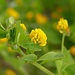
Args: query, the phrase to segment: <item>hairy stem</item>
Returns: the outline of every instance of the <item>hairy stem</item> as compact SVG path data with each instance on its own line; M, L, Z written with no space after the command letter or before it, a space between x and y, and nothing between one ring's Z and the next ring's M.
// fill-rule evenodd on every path
M63 50L64 44L65 34L63 34L62 37L61 49L61 53Z
M33 62L32 64L44 72L49 75L56 75L41 65L36 62Z

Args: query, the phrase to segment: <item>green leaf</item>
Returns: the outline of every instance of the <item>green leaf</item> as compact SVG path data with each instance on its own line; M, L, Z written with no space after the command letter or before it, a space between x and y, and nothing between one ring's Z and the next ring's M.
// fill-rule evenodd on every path
M17 21L16 24L16 34L15 41L17 44L21 44L19 43L24 42L24 40L26 37L26 33L25 32L20 25L21 23L21 21Z
M26 40L19 44L21 45L21 46L27 50L27 52L32 53L34 53L36 51L41 51L41 47L40 46L35 44L29 40L28 41L25 39ZM28 50L29 50L29 51L28 52Z
M7 29L12 28L13 28L14 24L14 22L15 22L13 17L12 16L10 17L6 20L6 23Z
M10 41L13 41L14 42L16 34L16 28L15 27L11 29L10 30L9 34L11 35L9 35L10 39L9 37Z
M21 34L21 30L20 27L21 29L20 25L21 21L17 21L16 24L16 34L15 41L16 43L20 41L19 40Z
M5 38L6 36L6 31L1 29L0 30L0 38Z
M61 71L62 65L62 60L56 60L56 65L58 73L62 72Z
M73 65L68 66L65 70L67 74L68 75L75 75L75 64L71 64Z
M62 67L62 71L66 70L64 69L71 65L75 63L74 62L70 54L66 48L64 46L63 50L63 54L64 56L62 60L63 66Z
M5 29L1 23L0 24L0 29L5 30Z
M43 61L45 63L52 61L54 61L62 58L63 56L64 55L57 53L53 52L49 52L45 54L38 59L38 61Z
M12 24L14 24L14 17L11 16L9 19L9 23Z
M37 56L34 54L28 54L30 55L26 55L21 59L24 60L26 62L33 62L37 60Z

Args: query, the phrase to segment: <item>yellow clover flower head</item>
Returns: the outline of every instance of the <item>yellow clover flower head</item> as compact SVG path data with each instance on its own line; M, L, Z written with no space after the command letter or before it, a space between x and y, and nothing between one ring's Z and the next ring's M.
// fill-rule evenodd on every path
M26 30L26 26L22 23L19 25L24 29L22 30Z
M35 44L39 44L41 46L45 46L47 43L47 37L45 33L39 28L38 29L32 30L30 34L29 35L31 39L31 41L35 43Z
M0 43L5 43L9 40L6 38L1 38L0 41Z
M12 16L16 19L20 18L19 17L19 14L16 10L12 8L8 8L6 11L8 15L8 16Z
M7 69L5 73L5 75L17 75L13 70L9 69Z
M67 20L63 18L61 18L58 22L57 29L60 33L64 33L68 35L69 35L70 31L69 29Z

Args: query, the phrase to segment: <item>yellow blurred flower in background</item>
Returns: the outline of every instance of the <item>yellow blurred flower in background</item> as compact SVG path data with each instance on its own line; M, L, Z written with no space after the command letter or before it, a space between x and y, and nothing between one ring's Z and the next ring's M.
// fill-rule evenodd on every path
M68 25L68 23L66 19L62 18L58 21L57 28L56 26L57 30L61 33L64 33L69 34L70 32Z
M75 46L71 46L73 47L70 47L70 53L73 55L75 55Z
M34 12L30 11L26 13L26 17L29 21L30 20L33 18L33 13Z
M7 38L0 38L0 43L5 43L9 40Z
M25 24L21 23L20 26L24 29L22 30L26 30L26 28Z
M36 13L35 19L38 24L45 24L48 20L48 18L44 15L38 13L37 15Z
M41 46L45 46L47 43L47 37L45 33L39 28L38 29L32 30L29 36L30 36L32 42L36 43L34 44L39 44Z
M5 73L5 75L17 75L13 70L9 69L7 69Z
M58 19L62 16L60 14L56 12L52 12L50 15L51 17L55 19Z
M12 16L16 19L20 18L19 17L19 14L16 10L12 8L8 8L6 11L8 15L8 16Z

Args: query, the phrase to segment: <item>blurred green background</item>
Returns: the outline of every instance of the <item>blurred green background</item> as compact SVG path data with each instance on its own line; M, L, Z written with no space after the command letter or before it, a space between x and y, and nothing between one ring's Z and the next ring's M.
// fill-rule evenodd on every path
M68 20L69 28L70 26L71 33L70 37L67 37L66 35L65 41L65 45L69 51L71 47L75 45L75 0L0 0L0 22L3 24L6 29L6 22L5 24L7 17L8 19L11 15L12 16L16 19L14 20L21 20L21 22L25 24L29 33L30 33L31 30L37 28L41 28L46 34L48 38L47 45L48 46L43 47L42 50L43 51L37 52L36 53L39 57L44 54L50 51L53 51L60 52L61 41L61 37L62 35L56 30L56 26L59 19L63 17L64 18ZM14 51L9 47L7 49L6 44L6 42L4 42L4 43L0 41L0 75L10 75L11 72L11 75L36 75L34 74L39 75L39 74L42 75L47 75L45 74L35 67L31 65L27 64L26 64L23 62L16 59L18 58L16 58L19 54ZM53 72L57 72L56 70L55 63L51 62L44 65L44 66L53 71ZM75 51L75 46L74 49Z

